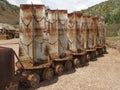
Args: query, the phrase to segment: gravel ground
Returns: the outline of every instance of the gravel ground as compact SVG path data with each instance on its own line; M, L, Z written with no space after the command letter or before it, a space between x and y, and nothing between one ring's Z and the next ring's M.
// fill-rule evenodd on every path
M63 75L59 77L55 77L52 81L45 81L41 82L40 86L41 87L35 90L120 90L120 54L117 50L109 48L108 50L108 54L105 54L104 57L99 57L97 61L91 61L89 64L89 66L79 68L75 70L73 70L69 72L67 72Z

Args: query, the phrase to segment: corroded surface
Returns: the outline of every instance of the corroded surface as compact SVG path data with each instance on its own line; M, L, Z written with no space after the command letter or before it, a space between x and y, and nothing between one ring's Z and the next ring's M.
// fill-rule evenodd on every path
M46 30L47 31L45 27L46 23L45 25L45 9L44 5L28 5L22 4L20 7L20 57L24 60L30 59L34 61L35 62L39 62L41 60L45 60L49 57L48 56L46 49L47 50L46 40L47 40L46 36L47 38L47 34Z

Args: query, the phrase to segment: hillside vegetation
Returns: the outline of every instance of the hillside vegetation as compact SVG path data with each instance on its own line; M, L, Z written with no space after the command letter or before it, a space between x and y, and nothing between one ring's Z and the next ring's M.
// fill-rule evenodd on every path
M82 13L81 12L86 15L90 15L100 17L104 17L106 24L107 33L106 31L107 36L117 36L118 34L119 32L120 34L120 0L110 0L103 2L94 6L88 8L88 9L80 11L78 11L78 13ZM15 6L16 5L12 5L6 0L0 0L0 23L6 23L13 24L18 27L20 26L18 26L19 22L18 24L19 20L19 7Z
M88 9L80 11L78 11L78 13L82 13L81 12L86 15L90 15L100 17L104 17L106 23L107 33L106 31L107 36L117 36L118 34L119 31L120 33L120 0L109 0L104 2L103 2L94 6L88 8Z
M19 19L19 7L18 7L14 5L8 4L10 3L6 0L0 0L0 23L5 23L14 24L18 23Z

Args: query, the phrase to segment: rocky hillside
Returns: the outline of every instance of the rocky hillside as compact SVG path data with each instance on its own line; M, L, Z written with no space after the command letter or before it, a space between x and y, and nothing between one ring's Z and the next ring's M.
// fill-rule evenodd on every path
M0 0L0 23L5 23L14 24L18 23L19 19L19 7L15 6L16 5L12 5L6 0Z
M85 15L89 15L101 17L104 17L105 19L106 24L107 28L107 36L117 36L117 34L120 30L120 0L110 0L103 2L94 6L88 8L88 9L80 11L78 11L78 13L81 12L85 14Z

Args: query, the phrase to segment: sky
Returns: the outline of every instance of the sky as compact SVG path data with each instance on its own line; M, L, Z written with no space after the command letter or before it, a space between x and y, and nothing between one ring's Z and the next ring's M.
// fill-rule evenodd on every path
M8 0L10 3L18 6L21 4L32 4L30 3L37 4L44 4L46 6L50 7L50 9L66 9L69 11L67 12L79 11L84 9L88 9L87 8L95 5L100 3L104 1L108 1L106 0Z

